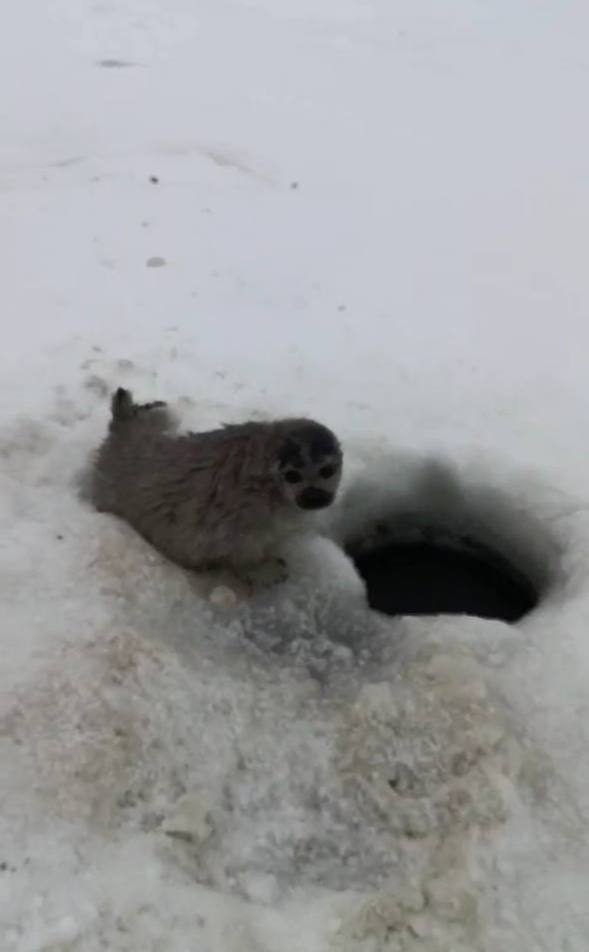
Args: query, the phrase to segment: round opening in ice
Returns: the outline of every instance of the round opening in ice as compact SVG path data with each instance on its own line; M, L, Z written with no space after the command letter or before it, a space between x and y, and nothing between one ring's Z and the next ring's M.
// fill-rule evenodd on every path
M371 608L390 615L466 614L512 622L518 621L537 606L540 594L525 573L503 556L481 543L445 533L441 539L431 532L422 539L412 541L394 540L366 552L349 552L366 584L368 601Z
M333 535L353 561L366 586L370 608L391 615L467 614L515 623L536 608L552 582L559 555L551 538L529 506L528 495L513 482L508 491L486 486L456 473L451 467L438 462L406 461L372 472L351 486L345 494L335 520Z

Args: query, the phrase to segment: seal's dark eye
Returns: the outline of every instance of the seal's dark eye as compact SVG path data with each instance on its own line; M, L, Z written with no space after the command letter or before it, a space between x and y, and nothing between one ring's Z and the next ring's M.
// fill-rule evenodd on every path
M284 480L289 483L292 484L298 483L302 481L302 475L298 471L294 470L289 470L284 473Z
M323 479L328 479L335 475L336 471L336 467L333 465L325 465L319 470L319 474Z

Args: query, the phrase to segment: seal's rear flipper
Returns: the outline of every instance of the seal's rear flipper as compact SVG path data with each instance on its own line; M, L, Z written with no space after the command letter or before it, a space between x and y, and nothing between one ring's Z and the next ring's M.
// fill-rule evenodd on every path
M120 386L114 393L111 399L111 417L110 428L111 432L118 431L120 427L125 427L130 424L137 425L142 425L162 431L167 430L174 426L175 422L164 401L154 401L142 404L138 404L134 402L131 391Z
M116 423L124 420L128 420L133 414L135 407L131 392L121 387L119 387L114 393L111 399L111 407L112 423Z

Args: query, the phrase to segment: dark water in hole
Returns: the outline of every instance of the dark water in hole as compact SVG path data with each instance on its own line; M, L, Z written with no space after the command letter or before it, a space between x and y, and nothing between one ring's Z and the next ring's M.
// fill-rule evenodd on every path
M464 614L500 619L509 622L517 621L536 606L539 596L527 578L502 558L483 549L463 549L423 542L392 543L371 552L359 555L350 553L360 574L366 582L370 607L390 615Z

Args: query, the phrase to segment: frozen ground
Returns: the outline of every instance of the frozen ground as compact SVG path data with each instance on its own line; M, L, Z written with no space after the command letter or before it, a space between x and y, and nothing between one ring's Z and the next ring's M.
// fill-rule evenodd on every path
M0 947L7 952L422 952L585 952L589 946L589 647L589 505L586 252L589 205L587 106L589 12L585 3L375 0L22 0L5 11L1 35L0 223L3 345L0 360L1 670ZM330 540L316 541L294 554L286 590L231 613L210 605L200 583L161 560L124 526L87 510L74 495L75 475L106 425L105 393L119 381L146 398L170 397L194 427L260 414L311 412L335 428L346 445L348 493L332 520L336 538L372 521L414 510L486 533L551 584L539 610L517 628L470 619L390 621L369 617L354 569Z

